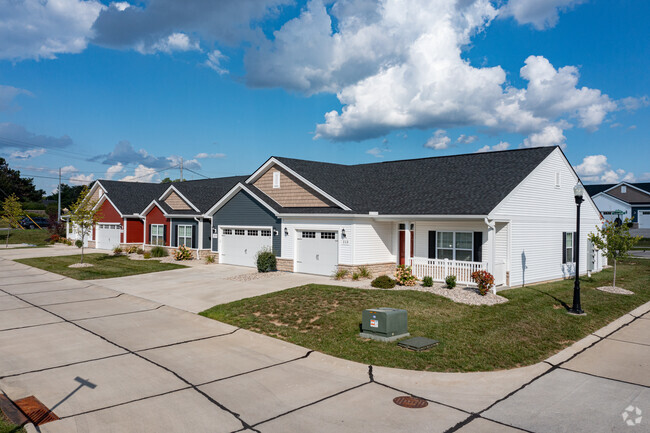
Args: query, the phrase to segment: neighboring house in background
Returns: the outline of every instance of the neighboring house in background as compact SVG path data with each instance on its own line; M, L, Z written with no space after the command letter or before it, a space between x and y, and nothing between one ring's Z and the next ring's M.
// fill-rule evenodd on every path
M513 286L568 277L574 273L576 213L572 187L580 180L559 147L536 148L354 165L346 165L272 157L250 176L210 179L151 186L151 193L137 198L144 204L132 215L124 212L110 188L106 195L116 204L123 221L136 216L143 224L142 242L147 248L158 243L172 249L183 243L196 250L199 256L209 254L217 256L220 263L255 267L255 254L262 249L272 249L278 258L278 268L284 271L330 275L341 268L356 272L362 265L375 274L392 273L398 264L411 265L418 278L428 275L439 281L453 273L460 283L469 283L471 272L483 269L494 274L497 284ZM586 238L600 223L600 212L587 194L582 206L580 256L582 272L602 269L603 259Z
M619 213L616 211L621 211L620 219L630 218L634 225L632 227L650 229L650 183L635 183L621 182L617 184L606 184L586 185L585 187L591 196L604 218L611 221L615 220Z

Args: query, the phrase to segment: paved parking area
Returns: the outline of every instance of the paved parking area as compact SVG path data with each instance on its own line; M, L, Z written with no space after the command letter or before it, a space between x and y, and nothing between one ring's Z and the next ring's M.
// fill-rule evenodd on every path
M62 419L40 426L41 432L233 432L238 431L283 432L425 431L430 432L623 432L648 430L650 418L650 304L640 308L545 362L516 370L485 373L429 373L374 367L343 360L205 318L164 304L110 289L109 280L86 282L67 279L0 258L0 389L14 400L33 394ZM427 408L407 410L392 403L393 397L411 394L427 399ZM637 429L628 428L621 415L628 406L637 407L645 413ZM150 282L156 284L163 273L149 274Z

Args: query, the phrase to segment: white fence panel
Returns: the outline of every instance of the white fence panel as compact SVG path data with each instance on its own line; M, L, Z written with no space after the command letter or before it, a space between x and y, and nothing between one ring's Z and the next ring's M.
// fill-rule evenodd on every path
M471 278L473 272L487 269L487 264L480 262L457 261L446 259L433 259L414 257L411 261L412 272L419 280L425 276L431 276L435 282L444 282L446 277L450 275L455 275L459 284L474 284Z

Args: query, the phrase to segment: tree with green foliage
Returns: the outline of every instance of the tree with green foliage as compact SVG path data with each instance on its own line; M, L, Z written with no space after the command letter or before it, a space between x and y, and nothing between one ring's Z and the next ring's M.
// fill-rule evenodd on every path
M89 191L89 187L85 186L77 199L70 207L70 222L78 235L77 242L74 243L81 249L81 263L83 263L84 246L83 245L86 238L91 232L93 227L101 218L100 208L96 208L97 202L88 195Z
M609 260L613 260L614 264L614 268L613 287L616 287L616 270L617 260L625 258L629 256L628 251L642 238L632 236L629 232L629 227L631 223L631 219L627 218L621 224L617 224L616 221L606 221L602 227L596 227L597 232L588 234L589 240L600 250L604 253Z
M161 184L165 184L172 183L181 182L181 180L179 179L171 179L170 177L166 177L160 181Z
M23 214L23 210L20 203L18 197L14 194L10 194L2 203L2 219L12 228L20 228L20 219ZM10 230L7 230L6 240L6 244L5 248L9 247L8 246L8 242L10 234Z
M61 184L61 208L68 208L76 201L83 190L84 186L82 185L72 186L65 184ZM58 202L58 191L56 191L44 199L51 200L54 202ZM87 187L92 189L92 184Z
M18 197L21 202L37 202L41 201L45 193L44 191L36 188L33 183L33 178L22 178L19 171L10 169L8 163L4 158L0 158L0 194L8 197L14 194Z

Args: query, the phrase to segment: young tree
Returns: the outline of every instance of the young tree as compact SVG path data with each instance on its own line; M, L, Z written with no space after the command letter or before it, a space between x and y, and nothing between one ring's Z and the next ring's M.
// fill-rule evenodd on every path
M20 203L18 197L14 194L10 194L2 203L2 219L9 224L10 228L20 228L20 219L23 214L23 210ZM8 248L8 244L9 234L10 230L7 230L6 243L5 248Z
M613 286L616 287L616 268L617 260L625 258L629 256L628 252L642 237L632 237L629 232L629 227L630 219L626 218L620 226L614 221L606 221L602 228L596 227L598 233L590 233L588 237L591 242L606 255L609 260L613 260L614 264L614 271Z
M95 209L97 202L88 196L89 191L88 187L84 187L77 200L70 207L70 221L73 227L77 232L79 237L76 242L77 246L81 248L81 263L83 263L84 247L83 245L86 238L91 232L94 225L101 219L101 215L99 209Z

